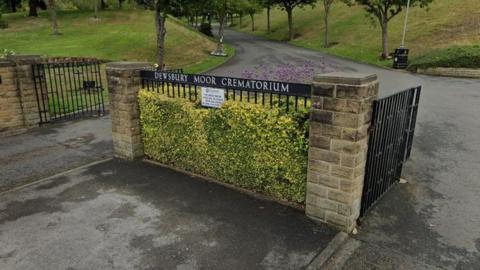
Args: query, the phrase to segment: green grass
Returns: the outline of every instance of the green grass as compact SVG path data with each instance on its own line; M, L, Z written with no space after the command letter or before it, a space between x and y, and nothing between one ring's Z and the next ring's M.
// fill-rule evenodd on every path
M409 70L414 71L419 68L443 67L458 68L480 68L480 45L475 46L463 47L452 47L445 49L436 49L426 54L416 58L412 59L409 66Z
M153 12L141 10L128 10L116 11L111 10L100 12L100 20L94 20L90 11L63 11L59 13L59 27L63 35L57 36L52 35L47 12L42 12L38 18L25 17L23 13L9 14L4 14L3 18L10 26L6 29L0 29L0 50L6 49L25 54L38 54L50 56L64 56L93 57L108 60L123 60L155 62L156 49L155 45L156 39ZM167 32L165 62L168 68L183 68L188 71L199 72L211 68L224 62L228 58L220 58L208 55L216 46L215 41L185 26L179 20L168 18L167 23ZM233 49L229 46L229 53L234 54Z
M384 61L380 59L381 49L381 30L377 22L373 22L366 16L366 12L359 6L349 7L339 1L334 4L330 17L330 42L334 44L328 49L323 48L323 6L319 4L314 8L307 7L294 10L294 26L297 37L290 43L300 46L359 61L382 66L391 66L392 61ZM454 46L471 46L480 43L480 5L478 0L435 0L428 9L413 8L410 13L406 46L411 49L410 53L413 58L426 54L432 49L443 48ZM276 40L285 41L288 35L287 20L286 12L276 9L272 11L272 33L266 33L266 11L256 16L257 31L253 34ZM389 36L390 52L400 45L403 26L404 13L403 12L389 22ZM246 15L241 26L235 28L244 32L251 33L250 21ZM239 24L237 18L235 23Z

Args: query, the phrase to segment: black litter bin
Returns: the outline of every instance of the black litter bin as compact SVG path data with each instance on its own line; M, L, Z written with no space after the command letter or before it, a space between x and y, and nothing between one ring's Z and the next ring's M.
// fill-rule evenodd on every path
M408 64L408 57L409 49L403 48L397 48L396 50L395 48L393 68L398 69L403 69L407 68Z

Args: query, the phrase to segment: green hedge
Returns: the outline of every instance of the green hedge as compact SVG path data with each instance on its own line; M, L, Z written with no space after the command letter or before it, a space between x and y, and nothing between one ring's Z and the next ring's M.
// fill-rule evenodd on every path
M139 97L145 154L149 157L162 163L203 175L243 188L262 193L278 199L301 203L305 201L308 142L308 110L287 113L283 110L267 108L259 105L228 101L219 109L206 109L197 104L181 98L170 98L158 93L140 91Z
M437 67L456 68L480 68L480 46L476 45L475 46L461 47L452 47L444 49L437 49L419 57L412 59L409 65L408 70L415 71L419 68L433 68Z

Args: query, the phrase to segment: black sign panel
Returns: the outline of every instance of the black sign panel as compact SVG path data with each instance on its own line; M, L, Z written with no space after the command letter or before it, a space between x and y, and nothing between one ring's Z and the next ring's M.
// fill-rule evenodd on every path
M311 96L311 86L307 84L289 83L283 82L259 80L228 77L223 77L207 75L187 74L158 71L142 70L141 75L142 79L154 80L172 83L196 85L217 88L252 91L253 92L260 92L271 93L294 96L309 97Z

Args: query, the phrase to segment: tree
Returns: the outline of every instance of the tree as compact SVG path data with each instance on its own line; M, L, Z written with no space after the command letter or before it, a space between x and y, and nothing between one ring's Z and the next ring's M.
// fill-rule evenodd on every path
M157 42L156 41L157 49L157 63L162 69L164 66L165 40L166 35L167 31L166 26L166 20L169 14L173 14L178 13L181 8L181 2L174 0L155 0L155 4L154 8L155 14L156 36Z
M248 0L247 4L245 8L246 13L248 13L251 19L252 32L256 31L255 30L255 14L261 11L261 3L257 0Z
M302 7L306 5L310 5L313 6L317 0L275 0L275 1L281 8L287 12L288 20L289 35L288 40L293 40L294 36L293 23L293 10L297 7Z
M38 15L37 9L39 8L43 10L46 10L47 7L44 1L42 0L29 0L29 15L27 16L33 17L37 17Z
M94 8L94 19L98 19L98 0L93 0Z
M263 0L263 5L267 10L267 33L270 33L271 31L271 10L275 3L275 1L273 0Z
M217 14L219 21L220 25L219 26L218 36L219 36L216 50L211 54L218 55L226 55L224 47L224 32L227 16L230 11L232 8L232 2L230 2L234 0L213 0L212 3L212 8Z
M324 47L327 48L329 47L329 35L328 37L329 31L328 33L329 27L329 20L328 22L331 6L333 5L334 1L335 0L323 0L324 10L324 28L325 26L324 35Z
M382 32L382 58L386 59L389 57L388 40L388 22L394 17L399 14L402 10L407 4L408 0L350 0L346 0L347 4L353 4L353 1L358 4L362 5L372 19L376 18L381 26ZM434 0L410 0L410 5L413 6L419 5L421 8L425 7Z
M7 8L13 13L14 13L17 11L17 7L21 6L22 2L21 0L2 0L4 1L0 1L4 3L0 3L0 9L4 8L4 11L8 9Z
M50 12L51 19L52 25L52 34L55 35L59 35L61 34L58 29L57 14L56 9L55 0L48 0L48 8Z
M3 22L2 16L2 12L0 9L0 29L6 28L8 27L6 22L4 20Z

